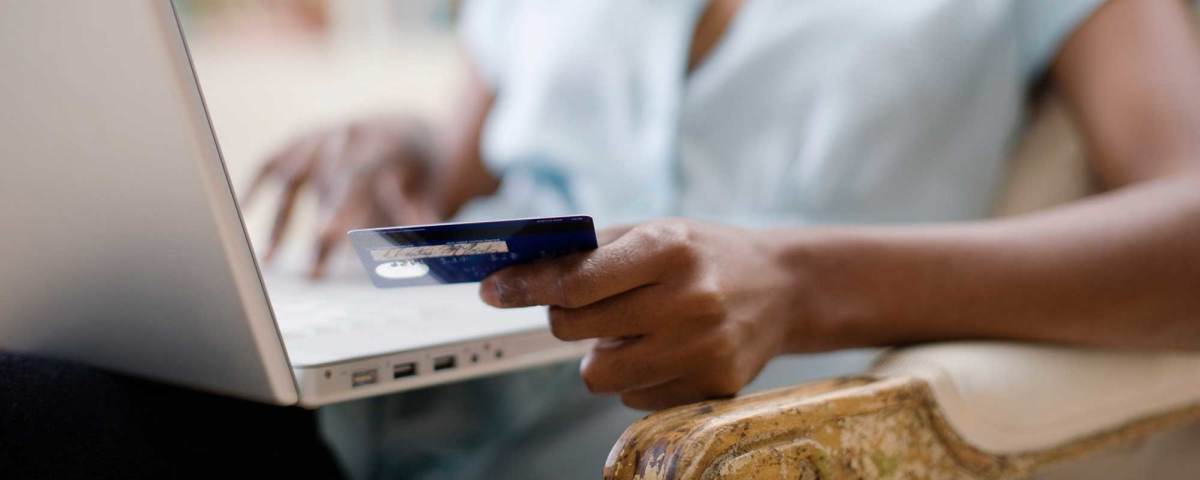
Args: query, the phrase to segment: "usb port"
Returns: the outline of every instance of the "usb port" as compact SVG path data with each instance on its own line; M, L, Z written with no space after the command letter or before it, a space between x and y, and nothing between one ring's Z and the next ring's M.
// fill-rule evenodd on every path
M351 377L352 383L352 387L356 387L373 384L378 381L378 370L374 369L362 370L353 372Z
M407 362L409 363L396 364L393 368L393 378L398 379L416 375L417 371L417 366L415 362Z
M453 355L445 355L443 356L435 357L433 361L433 369L436 371L444 370L454 368L456 365L456 357Z

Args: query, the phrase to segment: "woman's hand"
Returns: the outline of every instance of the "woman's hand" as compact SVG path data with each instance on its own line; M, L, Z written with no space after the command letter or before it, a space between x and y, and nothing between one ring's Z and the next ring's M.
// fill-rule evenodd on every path
M555 260L514 266L495 273L481 283L481 295L486 303L500 307L548 306L552 334L565 341L601 338L581 364L581 375L591 392L620 394L624 404L637 409L658 409L709 398L733 395L754 378L770 359L783 352L795 319L802 317L794 272L789 272L775 257L768 233L684 220L671 219L602 232L602 244L596 251Z
M346 230L391 225L435 222L443 218L430 181L435 164L430 128L411 118L375 117L309 133L288 145L266 161L246 194L246 202L250 202L266 183L276 182L283 186L264 260L271 261L284 237L297 197L307 188L312 188L318 195L319 214L315 253L310 269L310 277L321 277L329 253L344 240Z

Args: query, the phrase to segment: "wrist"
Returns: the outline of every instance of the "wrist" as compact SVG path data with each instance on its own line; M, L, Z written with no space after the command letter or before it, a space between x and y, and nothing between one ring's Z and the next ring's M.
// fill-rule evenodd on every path
M431 171L429 188L426 194L431 206L444 218L449 218L456 214L461 208L473 199L494 193L499 189L500 179L485 166L477 151L472 151L469 155L463 153L461 145L450 148L443 148L435 151L429 163Z
M877 294L878 286L871 283L871 274L866 271L874 254L869 238L856 229L821 228L768 231L766 235L771 239L772 262L783 267L787 272L788 284L784 293L790 313L784 349L789 353L800 353L887 344L883 323L885 301Z

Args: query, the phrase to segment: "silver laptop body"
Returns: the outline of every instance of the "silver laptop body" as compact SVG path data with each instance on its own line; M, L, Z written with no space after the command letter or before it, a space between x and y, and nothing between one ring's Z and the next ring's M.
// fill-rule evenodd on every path
M437 384L577 357L585 345L558 342L549 335L542 309L499 311L482 305L473 285L376 290L363 278L316 284L280 274L260 275L209 121L173 7L168 1L142 0L60 3L0 0L0 112L0 349L68 359L107 369L255 401L311 406Z

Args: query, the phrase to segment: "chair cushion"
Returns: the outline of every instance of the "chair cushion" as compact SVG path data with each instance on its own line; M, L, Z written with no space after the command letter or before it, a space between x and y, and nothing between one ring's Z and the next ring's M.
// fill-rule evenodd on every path
M1200 354L1116 352L1065 347L996 342L966 342L927 345L893 350L883 356L873 370L876 376L910 376L927 380L947 421L966 441L987 452L1002 454L1045 449L1092 434L1115 428L1138 419L1200 403Z

